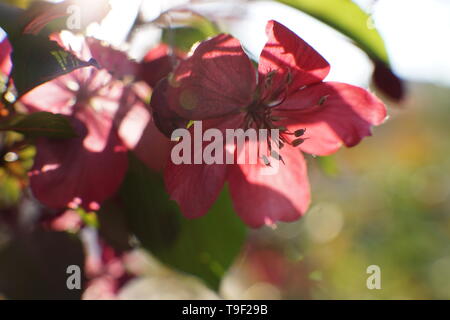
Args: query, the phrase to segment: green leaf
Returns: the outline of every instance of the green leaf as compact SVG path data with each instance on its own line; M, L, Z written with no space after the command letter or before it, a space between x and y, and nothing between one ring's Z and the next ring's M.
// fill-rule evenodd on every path
M164 29L163 33L162 42L169 44L178 49L184 52L188 52L195 43L205 40L208 36L199 30L195 28L188 27L169 29Z
M189 51L194 44L216 35L220 33L220 31L213 22L198 14L192 12L174 20L173 18L170 20L172 24L176 24L176 27L169 26L163 30L162 41L173 47L185 52Z
M0 124L0 131L15 131L24 134L29 137L34 138L38 137L55 138L63 139L76 137L76 134L68 118L62 115L45 112L38 112L27 115L19 115L13 118L7 123Z
M95 65L95 61L86 62L79 59L73 54L63 49L54 41L49 40L45 36L23 35L18 38L10 40L13 50L11 57L13 65L11 76L14 80L14 83L20 97L32 89L44 83L83 67Z
M31 4L41 0L0 0L0 2L3 2L9 5L17 7L24 9L28 8Z
M339 168L334 157L332 156L322 156L316 158L318 164L321 170L327 175L331 177L336 177L339 173Z
M358 5L349 0L277 0L277 1L298 9L312 16L334 28L350 38L373 59L388 63L388 55L383 41L377 30L369 27L370 16L363 11Z
M22 187L19 179L7 173L7 172L4 168L0 168L0 210L13 207L17 204L21 196Z
M23 28L30 22L39 22L33 31L40 31L40 25L52 21L53 17L61 15L61 8L56 4L42 4L42 6L48 7L46 12L43 8L33 11L32 9L26 10L0 3L0 26L6 31L13 50L11 57L13 65L11 76L14 82L19 98L26 93L36 87L44 83L82 67L91 66L96 66L95 61L82 61L71 52L65 50L55 41L51 41L48 36L49 31L38 34L23 33ZM56 12L48 12L51 9ZM66 14L63 10L62 14ZM38 7L39 3L35 5Z
M228 191L224 190L217 201L206 216L193 220L186 219L180 212L176 203L170 200L165 190L161 175L152 172L132 156L129 172L120 193L120 198L126 213L126 218L131 229L141 242L144 247L166 264L179 270L200 277L210 287L217 290L224 274L229 268L239 253L246 237L246 228L233 211Z

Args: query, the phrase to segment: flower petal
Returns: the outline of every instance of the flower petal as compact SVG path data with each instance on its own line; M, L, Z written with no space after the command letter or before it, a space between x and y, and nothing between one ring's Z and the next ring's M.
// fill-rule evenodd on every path
M202 216L208 212L209 208L213 205L224 185L226 173L226 165L186 164L174 165L170 160L165 172L165 181L167 190L170 195L172 200L176 201L179 205L183 214L189 218L197 218Z
M169 159L165 172L165 178L166 188L172 199L176 201L179 205L183 214L190 218L197 218L207 213L209 209L214 203L223 187L226 178L227 164L204 164L203 152L209 143L202 140L203 134L209 129L217 129L223 132L227 129L236 129L243 119L239 116L229 116L224 118L205 120L202 121L201 136L199 140L197 135L200 134L196 128L196 124L189 129L191 138L190 144L191 148L190 159L191 164L181 164L177 165L173 163L173 158ZM202 164L194 164L196 155L200 155ZM199 141L202 148L197 148L196 141ZM226 150L224 145L223 159L225 163L225 156Z
M78 88L78 82L73 75L80 72L76 70L69 74L61 76L51 81L45 83L26 93L20 100L30 112L45 111L70 115L72 112L72 107L75 102L76 93L68 88L66 84L73 84L76 91Z
M86 41L91 54L101 68L107 69L116 79L121 79L127 76L136 76L138 72L139 68L139 64L136 62L130 59L126 53L115 49L110 46L105 45L100 41L94 38L88 38Z
M349 147L355 146L365 137L371 135L371 126L380 125L386 118L386 109L384 104L375 96L363 88L336 82L325 82L308 87L288 97L286 101L275 110L274 114L288 119L280 123L292 132L301 129L306 129L304 136L305 140L301 147L302 151L316 155L329 155L338 150L343 144Z
M279 221L289 222L297 220L305 213L309 206L310 202L310 189L308 180L306 163L301 152L297 149L286 145L281 151L284 164L279 161L277 173L270 175L263 175L261 170L265 169L260 164L254 165L230 165L228 169L227 179L229 186L235 209L239 215L247 225L256 228L265 225L271 225Z
M388 97L392 99L396 102L401 102L404 98L406 94L407 89L404 80L397 76L391 69L388 65L384 63L379 61L375 61L375 70L373 74L373 81L379 90Z
M62 208L74 205L80 205L88 210L98 210L98 205L117 191L126 173L128 162L127 153L116 133L112 128L112 120L94 113L87 108L80 119L72 118L72 123L81 137L63 141L42 139L37 142L37 154L34 166L30 174L30 182L32 190L37 199L50 208ZM97 149L103 145L103 150Z
M168 97L169 107L182 117L191 120L199 120L218 117L235 112L251 103L256 86L256 72L250 60L243 50L238 40L229 35L221 34L209 40L202 42L190 57L180 62L173 75L169 77Z
M153 49L148 52L140 66L139 74L140 78L144 80L150 87L155 87L160 80L168 76L168 74L172 71L175 64L180 57L176 54L172 56L170 54L170 47L164 44L160 44L160 45Z
M0 72L4 74L5 75L9 75L10 71L11 71L12 65L10 55L12 51L12 48L7 38L4 38L0 43Z
M164 79L158 83L153 93L151 100L152 115L156 126L165 136L170 138L174 130L181 128L186 127L190 120L184 119L177 114L174 110L170 109L168 100L169 98L169 92L170 88L168 80Z
M153 121L150 108L144 102L145 97L150 94L149 87L143 83L139 83L132 86L126 87L120 100L120 106L114 118L115 125L118 129L119 134L126 147L131 150L149 167L157 171L164 169L171 150L172 142L160 132Z
M316 51L308 44L293 32L281 24L273 20L268 22L266 32L269 38L261 54L259 64L260 82L268 77L271 72L275 72L272 76L272 91L284 87L289 79L292 81L288 91L292 92L304 86L322 81L329 73L330 67L327 61Z

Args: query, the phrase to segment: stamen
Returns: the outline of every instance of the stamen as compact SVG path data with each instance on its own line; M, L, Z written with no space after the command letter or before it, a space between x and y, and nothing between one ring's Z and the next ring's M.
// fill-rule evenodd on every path
M262 158L265 165L270 167L271 165L271 164L268 158L266 157L268 156L263 155Z
M285 164L284 160L280 154L280 150L287 144L297 147L304 143L307 138L303 137L308 129L299 129L293 132L289 130L278 122L289 119L283 116L272 116L275 107L280 105L287 99L289 91L289 87L293 80L290 70L286 73L283 81L277 83L275 88L272 88L274 78L278 72L274 70L267 73L264 81L265 89L262 95L259 91L255 94L253 102L241 111L246 113L243 123L245 130L251 126L257 129L277 129L279 133L276 138L270 135L266 137L268 155L262 155L261 158L266 166L271 166L270 157L282 162ZM329 96L327 95L320 99L319 104L322 105L326 102ZM277 151L273 150L274 145L278 147ZM294 136L294 140L291 138Z
M274 150L272 150L271 153L271 157L277 160L280 160L281 156Z
M274 76L277 72L274 70L273 70L269 72L266 77L265 82L265 87L268 88L272 86L273 82L273 78Z
M301 139L297 139L292 142L292 145L295 147L297 147L304 143L306 139L299 138Z
M330 95L326 95L326 96L321 97L318 103L319 106L322 106L327 100L329 96Z
M283 162L281 163L285 164L283 157L275 151L273 150L271 153L271 157L277 160Z
M295 137L299 137L303 136L306 132L306 129L301 129L294 132Z
M288 118L284 117L272 116L270 120L274 122L275 122L287 119Z

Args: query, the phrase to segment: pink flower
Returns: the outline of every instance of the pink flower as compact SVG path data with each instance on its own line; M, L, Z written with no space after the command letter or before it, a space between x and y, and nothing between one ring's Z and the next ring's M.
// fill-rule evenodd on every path
M119 134L115 121L116 114L120 108L123 94L131 89L125 86L122 82L117 80L105 69L97 69L93 67L86 67L74 71L42 85L34 89L21 98L21 102L31 111L46 111L67 115L79 136L68 140L58 140L40 139L37 143L37 154L34 166L30 174L30 182L32 190L37 199L50 208L76 207L81 206L88 210L98 210L101 203L117 191L126 173L128 164L127 149Z
M305 213L310 203L310 192L306 165L302 152L322 156L334 153L343 145L350 147L356 145L365 137L371 135L371 126L381 124L387 116L384 104L365 89L342 83L323 81L329 72L330 66L316 51L294 33L275 21L270 21L267 26L268 41L261 55L257 72L236 38L223 34L201 43L190 57L180 63L173 74L159 84L154 93L151 104L158 127L167 135L171 135L173 130L184 126L191 120L203 120L203 128L217 128L223 132L227 129L243 128L272 129L277 127L280 131L280 141L271 142L280 146L281 162L278 173L274 175L261 175L267 163L249 164L176 165L170 162L165 173L166 187L172 198L176 200L187 217L194 218L204 215L215 201L225 182L228 184L236 212L250 227L258 227L278 221L294 221Z
M171 48L165 44L161 44L156 47L150 50L146 55L141 65L140 72L140 76L151 88L155 87L158 82L165 77L172 71L174 66L178 61L184 54L180 52L171 53Z
M125 83L134 80L131 85L126 85L120 99L120 105L115 115L114 122L118 130L119 135L128 149L134 151L135 155L150 168L156 171L160 171L164 168L171 145L170 140L162 134L155 125L147 102L151 95L151 89L147 80L152 79L156 83L173 69L168 63L170 59L168 47L161 45L149 52L142 63L138 63L129 59L126 53L116 50L109 46L105 46L99 41L89 37L87 41L91 55L99 63L101 68L105 68L117 79L123 79Z
M102 239L90 239L99 243L85 243L86 253L87 251L85 272L88 279L88 282L82 298L84 300L113 300L118 299L119 292L128 282L134 278L134 275L128 272L125 267L125 261L128 253L116 250L110 246ZM98 251L92 250L92 247L98 245Z
M12 48L7 38L4 38L0 43L0 73L2 73L5 75L9 75L12 66L10 56L12 49Z
M135 77L139 70L139 64L133 60L129 59L128 55L124 52L116 50L109 46L104 45L101 41L93 38L87 38L86 41L88 45L90 53L95 60L100 63L100 67L105 69L109 71L115 79L122 79L128 77Z

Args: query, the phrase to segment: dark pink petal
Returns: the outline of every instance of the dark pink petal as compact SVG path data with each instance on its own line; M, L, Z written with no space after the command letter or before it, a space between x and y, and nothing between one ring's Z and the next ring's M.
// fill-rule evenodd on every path
M203 142L202 148L196 149L194 143L194 136L193 127L190 128L191 136L191 164L183 164L177 165L172 162L173 158L169 159L165 172L165 180L166 188L172 199L178 203L183 214L189 218L197 218L207 213L209 209L214 203L223 187L226 176L227 165L223 164L205 164L203 160L203 151L210 142ZM235 129L241 121L241 117L230 116L228 117L202 121L203 132L210 128L215 128L222 131L228 128ZM195 164L195 153L201 156L201 164ZM224 151L224 164L225 162L225 149Z
M211 165L201 164L197 165L193 164L189 165L185 164L175 165L170 160L165 172L165 181L167 190L170 195L172 200L176 201L179 205L182 213L189 218L198 218L206 214L217 198L224 185L226 173L226 165Z
M139 83L132 86L126 87L120 100L119 108L115 116L114 121L120 136L126 146L129 150L133 150L140 160L144 162L147 166L157 171L163 171L170 153L172 142L158 130L152 118L150 107L144 101L145 97L151 94L148 86L143 83Z
M384 94L395 101L400 102L405 97L406 91L405 85L404 81L395 74L389 66L384 63L379 61L375 61L375 70L373 76L373 80L378 89Z
M5 75L9 75L10 72L12 67L10 56L12 49L12 48L7 38L4 38L0 43L0 72L4 74Z
M143 162L150 168L156 171L162 171L166 167L172 145L171 141L158 130L153 121L149 121L148 125L147 125L142 133L141 137L136 145L129 150L133 150L137 157Z
M293 32L281 24L273 20L268 22L266 29L269 39L261 54L259 64L260 82L262 86L264 81L269 81L268 77L272 77L271 83L272 92L280 88L285 87L289 80L292 82L289 88L290 93L304 86L322 81L328 75L330 68L329 64L320 54Z
M125 52L117 50L109 46L104 45L101 41L93 38L88 38L86 41L89 48L91 54L98 64L100 68L104 68L108 70L114 77L118 79L123 78L127 76L136 76L138 72L139 68L139 64L136 62L131 60Z
M357 144L365 137L371 135L371 127L382 123L386 118L386 109L384 104L375 96L363 88L336 82L327 82L310 86L288 97L285 102L274 110L274 114L286 119L280 123L293 132L300 129L307 129L304 135L306 139L300 147L305 152L316 155L328 155L334 153L343 145L351 147Z
M169 106L169 94L170 90L169 81L165 79L160 81L156 87L151 98L151 102L152 114L154 122L157 127L165 136L170 138L174 130L181 128L186 127L190 120L184 119L180 116L173 110Z
M179 59L176 55L171 56L170 52L170 48L165 44L161 44L148 52L140 66L140 70L139 72L140 78L144 80L151 88L155 87L160 80L168 76L171 71L173 70L174 66Z
M169 77L169 85L167 91L169 108L175 111L181 117L192 120L208 119L229 114L247 106L251 103L256 86L256 72L250 60L243 50L238 40L229 35L221 34L209 40L202 42L191 56L185 60L181 61L173 75Z
M34 166L30 174L30 182L32 190L37 199L47 206L53 208L61 208L79 205L88 210L98 210L99 205L117 191L126 173L128 162L126 150L117 134L112 128L112 120L107 116L96 113L90 108L85 108L83 112L77 114L77 118L72 118L72 123L81 137L68 140L51 140L43 139L37 142L37 154Z
M305 213L309 206L310 202L310 189L307 174L306 164L302 154L298 149L286 145L280 152L285 164L280 162L278 172L273 175L263 175L264 165L259 164L253 165L230 165L228 169L227 179L234 205L235 210L247 225L256 228L265 225L272 225L278 221L289 222L297 220Z

